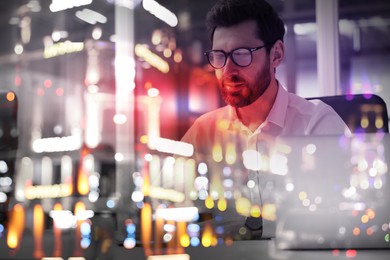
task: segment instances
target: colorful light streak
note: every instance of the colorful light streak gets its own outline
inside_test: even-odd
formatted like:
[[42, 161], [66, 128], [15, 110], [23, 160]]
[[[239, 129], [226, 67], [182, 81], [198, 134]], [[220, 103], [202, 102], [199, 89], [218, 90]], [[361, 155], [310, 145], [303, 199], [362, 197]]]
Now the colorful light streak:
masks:
[[149, 64], [163, 73], [168, 73], [170, 69], [168, 63], [159, 56], [158, 55], [154, 53], [145, 46], [138, 43], [135, 47], [135, 54], [139, 57], [143, 59]]
[[[54, 218], [53, 229], [54, 237], [54, 241], [53, 256], [56, 257], [60, 257], [62, 254], [62, 248], [61, 231], [60, 222], [55, 219]], [[55, 212], [59, 212], [63, 210], [62, 206], [60, 203], [56, 203], [54, 206], [53, 211]]]
[[[73, 256], [75, 256], [79, 257], [84, 255], [83, 252], [82, 248], [80, 243], [82, 238], [81, 227], [82, 224], [85, 220], [81, 218], [77, 218], [76, 222], [75, 235], [75, 241], [73, 253]], [[74, 215], [77, 216], [81, 215], [86, 211], [86, 207], [84, 203], [81, 201], [77, 201], [74, 207]]]
[[38, 153], [51, 152], [55, 152], [74, 151], [80, 149], [81, 145], [81, 140], [79, 136], [67, 136], [63, 137], [55, 137], [39, 139], [34, 140], [32, 144], [32, 149], [33, 147], [34, 152]]
[[53, 12], [57, 12], [65, 10], [70, 9], [77, 7], [88, 5], [92, 3], [94, 1], [92, 0], [69, 0], [65, 1], [61, 0], [52, 0], [52, 2], [49, 7], [50, 11]]
[[37, 199], [52, 198], [58, 198], [67, 197], [71, 195], [72, 193], [72, 185], [68, 184], [56, 184], [52, 185], [41, 185], [27, 186], [25, 189], [25, 198], [29, 200]]
[[80, 52], [84, 50], [84, 43], [82, 42], [74, 42], [66, 41], [64, 42], [56, 43], [52, 45], [48, 46], [46, 46], [44, 50], [43, 57], [46, 59], [55, 57], [67, 54], [78, 52]]
[[7, 244], [9, 248], [14, 249], [18, 249], [20, 245], [24, 228], [25, 222], [25, 211], [22, 205], [19, 204], [15, 204], [12, 209], [10, 213], [10, 221], [8, 225]]
[[153, 0], [143, 0], [143, 8], [159, 19], [163, 21], [172, 27], [176, 27], [178, 23], [178, 20], [175, 14], [173, 13], [165, 7], [161, 5], [157, 2]]
[[152, 235], [152, 208], [150, 204], [148, 203], [144, 203], [144, 205], [142, 209], [141, 210], [141, 239], [144, 249], [146, 257], [152, 255], [151, 243]]
[[151, 186], [149, 189], [149, 196], [152, 198], [164, 200], [168, 200], [172, 202], [178, 202], [176, 203], [184, 202], [185, 200], [185, 195], [183, 192], [179, 192], [173, 189], [163, 189], [165, 188]]
[[34, 245], [34, 250], [33, 254], [35, 258], [41, 258], [44, 256], [43, 243], [43, 237], [45, 226], [45, 217], [43, 209], [41, 205], [40, 204], [36, 204], [33, 209], [33, 225]]
[[199, 218], [198, 209], [197, 207], [180, 207], [168, 208], [158, 207], [155, 212], [156, 216], [166, 221], [187, 222], [195, 221]]

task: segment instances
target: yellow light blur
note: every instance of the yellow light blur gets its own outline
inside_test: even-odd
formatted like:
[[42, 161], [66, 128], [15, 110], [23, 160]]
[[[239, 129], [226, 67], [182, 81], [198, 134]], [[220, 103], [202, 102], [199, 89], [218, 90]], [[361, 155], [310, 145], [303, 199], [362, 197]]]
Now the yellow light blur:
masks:
[[[184, 249], [182, 243], [183, 237], [188, 237], [187, 233], [186, 235], [187, 224], [186, 222], [180, 221], [178, 222], [176, 222], [176, 228], [177, 230], [176, 235], [177, 239], [176, 243], [177, 245], [176, 252], [174, 253], [179, 254], [184, 253]], [[189, 238], [188, 239], [189, 241]]]
[[365, 224], [369, 221], [369, 219], [368, 215], [363, 215], [361, 218], [361, 222]]
[[360, 123], [362, 128], [367, 128], [369, 124], [369, 121], [367, 116], [365, 114], [363, 117], [362, 115], [361, 121]]
[[366, 212], [369, 219], [374, 219], [376, 215], [374, 210], [372, 209], [367, 209], [367, 211]]
[[34, 151], [35, 152], [39, 153], [48, 152], [53, 152], [74, 151], [80, 149], [81, 145], [81, 141], [80, 137], [76, 136], [66, 136], [62, 137], [53, 137], [38, 139], [33, 140], [32, 147]]
[[212, 236], [211, 246], [215, 247], [216, 245], [217, 247], [218, 241], [218, 240], [216, 236]]
[[77, 185], [77, 189], [80, 195], [84, 195], [88, 194], [89, 190], [89, 186], [88, 179], [83, 169], [80, 169], [78, 172]]
[[[58, 257], [60, 257], [62, 254], [62, 247], [61, 232], [61, 228], [58, 227], [58, 223], [56, 223], [56, 219], [52, 219], [54, 220], [53, 227], [54, 239], [54, 243], [53, 256]], [[57, 203], [54, 204], [53, 210], [59, 212], [63, 210], [63, 208], [61, 204], [57, 202]]]
[[7, 242], [8, 247], [14, 249], [18, 247], [21, 240], [24, 228], [25, 220], [25, 212], [24, 207], [19, 204], [17, 204], [13, 206], [13, 207], [10, 214], [10, 220], [8, 225]]
[[165, 49], [164, 49], [163, 53], [164, 57], [169, 58], [172, 56], [172, 50], [171, 50], [167, 48]]
[[9, 248], [14, 249], [18, 246], [19, 242], [19, 241], [16, 228], [12, 227], [13, 228], [9, 227], [7, 235], [7, 244]]
[[211, 225], [212, 224], [206, 223], [201, 239], [201, 244], [205, 247], [210, 247], [212, 243], [213, 236], [212, 233], [212, 229]]
[[215, 162], [221, 162], [223, 160], [222, 147], [220, 144], [215, 144], [214, 146], [213, 144], [212, 153], [212, 157]]
[[253, 217], [260, 217], [261, 215], [261, 211], [260, 206], [256, 205], [253, 205], [250, 210], [250, 215]]
[[211, 209], [213, 208], [215, 204], [214, 201], [211, 196], [208, 196], [205, 200], [205, 204], [206, 208]]
[[262, 215], [263, 219], [271, 221], [276, 221], [277, 216], [276, 215], [276, 206], [277, 205], [268, 203], [269, 204], [264, 204], [262, 208]]
[[299, 199], [303, 201], [304, 200], [307, 198], [307, 193], [303, 191], [301, 192], [300, 192], [298, 196], [299, 196]]
[[25, 188], [25, 197], [30, 200], [36, 199], [49, 198], [57, 198], [70, 196], [72, 193], [72, 185], [68, 184], [55, 184], [53, 185], [43, 185], [29, 186]]
[[150, 178], [148, 169], [146, 168], [149, 168], [145, 165], [143, 168], [142, 175], [143, 181], [142, 185], [141, 190], [145, 197], [150, 195]]
[[11, 92], [8, 92], [6, 95], [6, 99], [11, 102], [12, 101], [15, 99], [15, 93]]
[[149, 50], [146, 46], [139, 44], [138, 43], [135, 47], [135, 53], [138, 57], [142, 58], [149, 64], [157, 69], [163, 73], [168, 73], [170, 69], [168, 63], [156, 54]]
[[141, 210], [141, 240], [145, 251], [145, 255], [147, 256], [152, 254], [152, 251], [150, 245], [152, 234], [152, 209], [150, 204], [146, 202]]
[[161, 30], [154, 30], [152, 34], [151, 42], [155, 45], [157, 45], [161, 43], [162, 38], [162, 34]]
[[227, 208], [227, 200], [223, 197], [219, 199], [218, 202], [217, 206], [220, 211], [225, 211]]
[[62, 42], [58, 43], [45, 47], [43, 55], [45, 59], [54, 57], [70, 53], [79, 52], [83, 50], [84, 48], [84, 43], [82, 42], [75, 42], [65, 41], [67, 42]]
[[149, 143], [148, 142], [148, 136], [146, 135], [142, 135], [140, 138], [140, 143], [145, 144]]
[[82, 201], [78, 201], [75, 205], [74, 209], [74, 213], [75, 215], [76, 216], [81, 213], [81, 212], [86, 210], [86, 206], [85, 205]]
[[190, 238], [187, 234], [183, 234], [180, 238], [180, 245], [184, 247], [188, 247], [190, 244]]
[[237, 213], [244, 216], [248, 216], [250, 215], [251, 203], [247, 198], [241, 197], [237, 199], [236, 200], [236, 209]]
[[235, 145], [232, 143], [228, 143], [226, 146], [226, 152], [225, 157], [226, 163], [231, 165], [235, 163], [237, 157], [236, 152]]
[[[156, 213], [155, 220], [154, 239], [155, 243], [154, 246], [155, 254], [161, 254], [162, 244], [162, 240], [164, 231], [163, 226], [164, 228], [165, 221], [162, 217], [157, 214]], [[157, 206], [156, 211], [162, 208], [164, 208], [164, 205], [161, 204]]]
[[227, 130], [229, 127], [229, 121], [227, 120], [218, 120], [217, 123], [217, 129], [220, 130]]
[[35, 258], [41, 258], [44, 256], [43, 247], [43, 241], [44, 225], [45, 221], [44, 216], [44, 212], [42, 207], [39, 203], [34, 206], [33, 219], [33, 224], [34, 244], [34, 250], [33, 254]]
[[379, 129], [383, 127], [384, 123], [382, 119], [383, 118], [381, 118], [378, 116], [377, 115], [375, 122], [376, 129], [377, 128]]
[[176, 50], [174, 53], [174, 58], [173, 58], [176, 63], [180, 63], [182, 60], [182, 54], [181, 50]]

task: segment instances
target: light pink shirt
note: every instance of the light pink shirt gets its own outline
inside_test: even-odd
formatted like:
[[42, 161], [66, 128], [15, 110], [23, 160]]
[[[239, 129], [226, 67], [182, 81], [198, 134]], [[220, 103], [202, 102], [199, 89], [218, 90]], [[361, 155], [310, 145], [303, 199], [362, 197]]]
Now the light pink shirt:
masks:
[[256, 144], [262, 139], [274, 138], [278, 136], [295, 135], [335, 135], [339, 134], [350, 133], [348, 128], [344, 122], [336, 112], [330, 106], [319, 100], [307, 100], [292, 93], [287, 92], [280, 84], [275, 101], [266, 120], [253, 132], [243, 124], [239, 120], [235, 109], [228, 105], [207, 113], [199, 117], [190, 128], [183, 137], [182, 141], [193, 144], [195, 153], [210, 154], [212, 146], [219, 143], [225, 149], [227, 143], [234, 143], [237, 149], [256, 149]]
[[[181, 141], [191, 143], [194, 147], [194, 157], [200, 161], [207, 161], [210, 173], [210, 179], [211, 183], [219, 183], [212, 180], [221, 178], [221, 167], [218, 163], [214, 163], [212, 158], [213, 148], [218, 147], [224, 157], [226, 150], [233, 149], [238, 156], [245, 150], [255, 150], [261, 153], [266, 153], [276, 137], [280, 136], [315, 135], [340, 135], [350, 133], [349, 129], [341, 118], [330, 106], [319, 100], [308, 100], [286, 91], [280, 84], [275, 101], [265, 121], [253, 132], [240, 121], [234, 108], [230, 106], [226, 106], [207, 113], [199, 117], [185, 134]], [[240, 177], [237, 186], [243, 196], [250, 199], [253, 205], [261, 205], [265, 203], [275, 203], [272, 192], [267, 191], [267, 180], [263, 174], [259, 183], [258, 174], [250, 174], [250, 169], [247, 173], [244, 167], [240, 167], [240, 176], [247, 177], [255, 182], [256, 188], [247, 189], [246, 185], [240, 186]], [[245, 217], [230, 209], [224, 216], [225, 223], [218, 225], [223, 225], [226, 233], [236, 234], [245, 222]], [[275, 233], [275, 222], [263, 219], [263, 238], [273, 237]], [[252, 106], [260, 105], [262, 100], [257, 100]]]

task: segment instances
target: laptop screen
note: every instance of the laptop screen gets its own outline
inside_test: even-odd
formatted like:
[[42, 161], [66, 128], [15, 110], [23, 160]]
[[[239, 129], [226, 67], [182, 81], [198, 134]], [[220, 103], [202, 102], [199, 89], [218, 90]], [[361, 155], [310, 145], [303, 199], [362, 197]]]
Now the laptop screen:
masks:
[[278, 195], [277, 206], [276, 241], [279, 248], [286, 249], [368, 248], [379, 248], [390, 247], [389, 235], [390, 209], [390, 196], [388, 180], [388, 165], [390, 161], [390, 135], [383, 134], [362, 134], [349, 137], [341, 136], [293, 137], [279, 139], [279, 145], [284, 148], [287, 167], [287, 171], [282, 180], [275, 189]]

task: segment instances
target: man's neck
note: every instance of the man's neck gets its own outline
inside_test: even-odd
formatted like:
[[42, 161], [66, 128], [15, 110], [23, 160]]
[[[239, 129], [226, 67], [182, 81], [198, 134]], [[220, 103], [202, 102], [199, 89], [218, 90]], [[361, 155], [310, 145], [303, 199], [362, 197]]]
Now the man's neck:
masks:
[[237, 115], [241, 122], [253, 132], [265, 121], [275, 101], [278, 90], [278, 84], [276, 81], [275, 84], [270, 84], [264, 93], [253, 103], [249, 105], [244, 107], [238, 108], [236, 110]]

